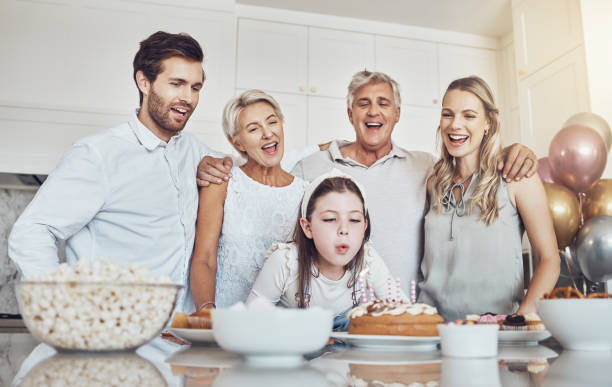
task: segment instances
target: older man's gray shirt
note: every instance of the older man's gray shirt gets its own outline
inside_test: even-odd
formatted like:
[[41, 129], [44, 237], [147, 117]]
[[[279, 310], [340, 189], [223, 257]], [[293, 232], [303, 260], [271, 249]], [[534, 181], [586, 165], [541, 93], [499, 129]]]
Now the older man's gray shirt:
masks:
[[295, 175], [310, 181], [322, 174], [336, 168], [356, 178], [364, 187], [367, 196], [371, 222], [371, 241], [386, 263], [392, 275], [401, 279], [402, 287], [408, 294], [411, 280], [418, 280], [419, 266], [423, 251], [423, 221], [426, 208], [426, 181], [432, 170], [435, 159], [430, 153], [415, 151], [408, 151], [393, 144], [390, 153], [376, 161], [372, 166], [368, 167], [342, 155], [339, 149], [351, 143], [346, 141], [336, 140], [331, 143], [328, 150], [318, 152], [300, 161], [291, 172]]

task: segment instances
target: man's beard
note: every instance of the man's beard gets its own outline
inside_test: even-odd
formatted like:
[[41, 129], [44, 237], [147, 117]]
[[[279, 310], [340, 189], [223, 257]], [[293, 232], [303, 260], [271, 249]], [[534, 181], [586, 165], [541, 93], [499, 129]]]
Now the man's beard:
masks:
[[161, 97], [151, 87], [151, 90], [148, 101], [148, 114], [158, 127], [165, 131], [170, 132], [175, 134], [183, 129], [191, 115], [193, 110], [192, 105], [185, 103], [180, 103], [173, 106], [178, 107], [188, 110], [185, 114], [185, 120], [182, 122], [177, 122], [170, 118], [170, 105], [166, 105]]

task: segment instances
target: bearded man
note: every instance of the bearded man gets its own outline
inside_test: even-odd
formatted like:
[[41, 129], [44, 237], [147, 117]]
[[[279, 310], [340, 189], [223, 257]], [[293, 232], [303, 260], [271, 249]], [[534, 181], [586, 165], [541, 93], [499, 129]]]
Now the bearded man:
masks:
[[[104, 258], [118, 264], [134, 264], [147, 269], [156, 276], [169, 276], [174, 283], [183, 284], [187, 290], [189, 262], [193, 250], [198, 199], [196, 173], [198, 164], [204, 155], [218, 155], [189, 134], [182, 131], [197, 105], [205, 77], [202, 66], [203, 52], [197, 41], [187, 34], [171, 34], [159, 31], [142, 42], [133, 62], [133, 75], [140, 94], [140, 108], [133, 113], [129, 122], [79, 140], [64, 154], [59, 164], [38, 191], [35, 197], [15, 224], [9, 238], [9, 254], [26, 279], [36, 274], [55, 270], [59, 265], [57, 242], [66, 239], [66, 258], [69, 265], [81, 258], [97, 259]], [[177, 310], [190, 311], [194, 306], [189, 292], [182, 291], [177, 301]]]

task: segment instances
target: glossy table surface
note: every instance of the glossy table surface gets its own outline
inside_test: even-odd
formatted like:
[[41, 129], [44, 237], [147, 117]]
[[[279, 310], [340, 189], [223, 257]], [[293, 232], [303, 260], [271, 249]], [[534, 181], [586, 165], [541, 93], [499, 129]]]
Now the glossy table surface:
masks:
[[326, 347], [318, 353], [310, 355], [301, 366], [292, 368], [256, 368], [248, 366], [238, 355], [224, 351], [215, 345], [203, 346], [181, 346], [158, 339], [134, 351], [114, 353], [58, 353], [47, 345], [39, 344], [28, 333], [0, 333], [0, 385], [38, 386], [43, 385], [77, 385], [228, 386], [419, 386], [612, 386], [612, 352], [588, 352], [564, 351], [554, 339], [548, 339], [537, 345], [500, 345], [497, 358], [467, 359], [442, 357], [438, 349], [420, 350], [367, 350], [340, 344]]

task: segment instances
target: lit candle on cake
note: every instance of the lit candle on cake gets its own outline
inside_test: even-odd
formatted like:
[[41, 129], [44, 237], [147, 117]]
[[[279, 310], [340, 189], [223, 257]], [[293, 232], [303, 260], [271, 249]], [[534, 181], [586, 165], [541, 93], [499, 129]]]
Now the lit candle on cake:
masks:
[[396, 292], [397, 296], [396, 300], [399, 304], [402, 301], [401, 296], [400, 278], [398, 277], [397, 276], [395, 285], [396, 289]]
[[391, 288], [392, 278], [390, 277], [387, 278], [388, 291], [387, 295], [387, 299], [390, 300], [392, 299], [392, 290]]
[[364, 278], [368, 271], [367, 267], [360, 272], [359, 276], [359, 280], [361, 292], [361, 300], [362, 304], [367, 302], [367, 298], [366, 289]]
[[416, 282], [415, 280], [411, 280], [411, 287], [410, 291], [411, 295], [411, 303], [416, 303]]

